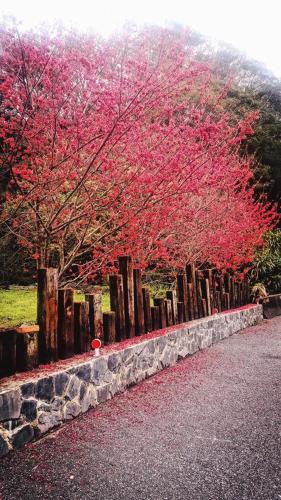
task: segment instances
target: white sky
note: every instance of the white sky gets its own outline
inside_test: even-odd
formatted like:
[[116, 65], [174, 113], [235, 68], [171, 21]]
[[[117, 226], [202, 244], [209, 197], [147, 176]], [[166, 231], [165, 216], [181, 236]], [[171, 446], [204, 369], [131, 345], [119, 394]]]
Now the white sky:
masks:
[[23, 22], [23, 26], [27, 28], [34, 27], [45, 21], [61, 20], [64, 24], [76, 26], [81, 30], [91, 29], [106, 35], [119, 28], [128, 20], [133, 21], [138, 24], [149, 22], [164, 25], [166, 21], [175, 21], [191, 27], [200, 32], [216, 39], [225, 41], [244, 51], [248, 55], [266, 64], [277, 76], [281, 77], [281, 0], [145, 0], [30, 0], [0, 0], [0, 16], [11, 14]]

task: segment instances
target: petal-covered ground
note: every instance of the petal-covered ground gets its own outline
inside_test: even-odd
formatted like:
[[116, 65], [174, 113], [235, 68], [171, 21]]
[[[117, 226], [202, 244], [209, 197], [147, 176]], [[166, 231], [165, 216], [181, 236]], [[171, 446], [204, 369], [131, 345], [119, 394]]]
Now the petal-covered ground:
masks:
[[47, 436], [16, 453], [12, 453], [0, 461], [0, 500], [73, 499], [137, 499], [192, 499], [196, 500], [223, 499], [281, 499], [281, 493], [281, 316], [245, 330], [216, 345], [189, 358], [143, 382]]

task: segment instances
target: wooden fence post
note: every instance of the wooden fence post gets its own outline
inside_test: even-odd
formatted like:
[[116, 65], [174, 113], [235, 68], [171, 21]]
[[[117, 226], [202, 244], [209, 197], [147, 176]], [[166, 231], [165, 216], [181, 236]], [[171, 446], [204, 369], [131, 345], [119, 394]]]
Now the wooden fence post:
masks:
[[144, 312], [145, 332], [151, 332], [152, 330], [152, 321], [151, 315], [150, 296], [149, 289], [143, 288], [142, 289], [143, 298]]
[[30, 326], [22, 326], [15, 329], [17, 337], [16, 338], [16, 357], [17, 371], [24, 371], [31, 370], [38, 366], [38, 343], [39, 325], [32, 325]]
[[160, 315], [159, 306], [152, 306], [151, 309], [152, 327], [152, 331], [158, 330], [161, 328], [160, 319]]
[[187, 281], [186, 274], [182, 272], [177, 274], [177, 294], [179, 302], [182, 302], [184, 306], [184, 321], [188, 321], [188, 314], [187, 293]]
[[74, 304], [73, 299], [74, 293], [72, 289], [68, 288], [66, 289], [60, 289], [58, 292], [58, 358], [63, 359], [68, 358], [74, 354]]
[[178, 318], [178, 320], [179, 324], [180, 324], [184, 323], [184, 306], [182, 302], [177, 302]]
[[199, 318], [203, 317], [203, 308], [202, 301], [203, 297], [202, 294], [201, 279], [201, 275], [200, 271], [196, 270], [196, 282], [197, 298], [198, 314], [198, 318]]
[[106, 344], [110, 344], [115, 342], [116, 340], [116, 331], [115, 322], [116, 324], [115, 317], [115, 312], [112, 311], [110, 312], [103, 313], [103, 327], [104, 343]]
[[231, 277], [229, 273], [227, 271], [224, 276], [224, 288], [226, 293], [230, 293], [231, 289]]
[[233, 279], [233, 284], [232, 282], [233, 290], [233, 308], [236, 308], [237, 304], [237, 290], [236, 281], [234, 277]]
[[17, 365], [16, 354], [16, 333], [12, 328], [11, 331], [6, 331], [0, 332], [0, 377], [11, 375], [15, 373]]
[[166, 319], [166, 324], [167, 326], [171, 326], [174, 324], [173, 321], [172, 307], [172, 303], [170, 299], [165, 299], [164, 301], [165, 305]]
[[166, 295], [167, 299], [171, 301], [172, 316], [172, 320], [173, 324], [178, 324], [178, 319], [177, 300], [177, 295], [175, 290], [170, 290], [166, 292]]
[[102, 301], [102, 291], [96, 291], [93, 293], [85, 295], [85, 299], [89, 304], [89, 317], [90, 335], [92, 339], [95, 338], [103, 340], [103, 324]]
[[222, 293], [221, 291], [217, 291], [215, 292], [216, 296], [215, 294], [216, 300], [215, 298], [217, 309], [217, 311], [220, 313], [222, 310]]
[[243, 306], [243, 284], [240, 280], [239, 285], [239, 303], [240, 307]]
[[[189, 282], [188, 284], [187, 282], [187, 287], [188, 305], [188, 317], [191, 321], [195, 319], [194, 306], [194, 301], [195, 301], [194, 297], [194, 293], [193, 284]], [[196, 303], [197, 305], [197, 300]]]
[[193, 313], [193, 318], [190, 317], [189, 319], [197, 319], [199, 316], [198, 308], [197, 295], [197, 290], [196, 273], [195, 264], [188, 264], [186, 267], [187, 282], [192, 285], [193, 294], [192, 292], [193, 300], [193, 307], [192, 305]]
[[119, 341], [126, 339], [125, 320], [124, 301], [123, 280], [122, 275], [118, 274], [109, 276], [110, 297], [111, 310], [115, 312], [116, 330], [116, 340]]
[[159, 317], [160, 329], [164, 328], [167, 326], [166, 321], [166, 316], [165, 303], [163, 298], [155, 298], [154, 301], [154, 305], [159, 307]]
[[208, 315], [207, 306], [207, 302], [205, 298], [202, 298], [202, 309], [203, 317], [207, 317]]
[[143, 298], [142, 289], [142, 274], [140, 269], [133, 269], [134, 289], [134, 299], [135, 321], [135, 325], [136, 335], [142, 335], [145, 333], [144, 310]]
[[90, 344], [91, 340], [90, 338], [89, 315], [89, 306], [88, 302], [74, 302], [74, 339], [75, 353], [82, 353], [90, 351]]
[[[226, 293], [229, 293], [229, 299], [230, 309], [232, 308], [233, 302], [233, 289], [232, 280], [232, 276], [229, 276], [229, 291]], [[226, 289], [227, 291], [227, 288]]]
[[226, 296], [226, 301], [227, 309], [228, 311], [231, 307], [230, 297], [230, 293], [227, 293]]
[[245, 306], [246, 304], [250, 303], [249, 290], [249, 283], [247, 278], [244, 278], [243, 285], [244, 283], [244, 302]]
[[250, 302], [250, 288], [249, 283], [247, 277], [245, 280], [245, 300], [246, 302], [244, 303], [249, 304]]
[[223, 307], [223, 303], [224, 285], [224, 276], [222, 275], [220, 275], [218, 279], [218, 290], [216, 293], [216, 301], [218, 312], [221, 312]]
[[214, 307], [215, 297], [214, 277], [212, 269], [208, 269], [204, 271], [204, 276], [205, 280], [208, 280], [208, 284], [206, 283], [205, 282], [204, 287], [206, 291], [206, 303], [208, 316], [212, 314], [212, 308]]
[[[206, 315], [210, 316], [212, 314], [211, 305], [211, 300], [209, 284], [209, 279], [206, 279], [206, 278], [202, 280], [202, 301], [205, 300], [206, 311]], [[205, 317], [204, 305], [203, 307], [203, 314]]]
[[57, 324], [58, 322], [58, 271], [54, 268], [42, 268], [38, 270], [38, 289], [37, 322], [39, 326], [39, 350], [40, 362], [47, 363], [58, 360]]
[[118, 258], [119, 266], [119, 272], [123, 277], [124, 304], [125, 319], [126, 337], [131, 338], [135, 336], [135, 312], [134, 289], [134, 285], [133, 266], [131, 257], [127, 256], [121, 256]]

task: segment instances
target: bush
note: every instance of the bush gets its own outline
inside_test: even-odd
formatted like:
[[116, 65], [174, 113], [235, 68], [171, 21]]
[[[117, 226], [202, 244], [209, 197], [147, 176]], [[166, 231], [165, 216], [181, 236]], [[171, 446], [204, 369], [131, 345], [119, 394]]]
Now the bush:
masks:
[[251, 279], [254, 285], [258, 282], [263, 284], [265, 286], [267, 293], [277, 293], [281, 292], [281, 229], [276, 229], [278, 230], [268, 232], [265, 236], [265, 246], [261, 249], [257, 251], [252, 272]]

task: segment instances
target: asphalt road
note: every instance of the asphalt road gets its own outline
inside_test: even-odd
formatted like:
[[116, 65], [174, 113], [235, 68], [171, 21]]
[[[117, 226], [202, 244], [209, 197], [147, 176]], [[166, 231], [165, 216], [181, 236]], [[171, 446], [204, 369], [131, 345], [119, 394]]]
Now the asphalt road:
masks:
[[221, 499], [281, 499], [281, 316], [243, 331], [207, 350], [201, 352], [158, 374], [75, 420], [53, 433], [0, 461], [0, 500], [24, 499], [124, 499], [128, 500], [149, 499], [194, 499], [198, 500]]

